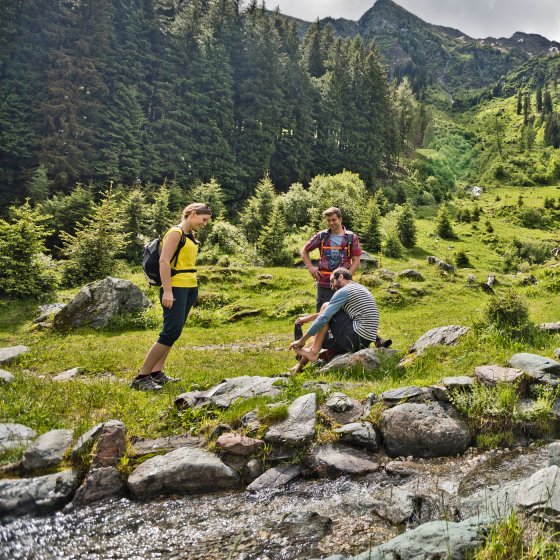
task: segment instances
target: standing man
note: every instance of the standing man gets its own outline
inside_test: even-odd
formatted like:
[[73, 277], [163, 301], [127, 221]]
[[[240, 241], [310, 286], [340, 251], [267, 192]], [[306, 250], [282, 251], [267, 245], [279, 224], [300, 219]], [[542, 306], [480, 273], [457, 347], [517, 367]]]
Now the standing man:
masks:
[[[300, 358], [299, 362], [290, 372], [298, 374], [306, 364], [317, 360], [322, 349], [326, 350], [325, 357], [327, 361], [336, 355], [350, 352], [354, 352], [367, 347], [376, 340], [379, 323], [379, 311], [375, 300], [366, 287], [352, 280], [352, 275], [349, 270], [341, 267], [333, 271], [329, 278], [332, 289], [335, 293], [329, 303], [323, 307], [320, 313], [308, 316], [303, 322], [314, 321], [306, 333], [288, 347], [293, 348]], [[305, 342], [314, 335], [312, 346], [304, 348]], [[326, 337], [330, 330], [331, 337]]]
[[[311, 275], [316, 281], [317, 288], [316, 305], [316, 311], [319, 312], [323, 303], [330, 301], [333, 294], [329, 282], [330, 274], [337, 268], [344, 267], [352, 274], [358, 269], [362, 252], [357, 235], [345, 228], [342, 223], [342, 214], [339, 208], [331, 207], [323, 212], [328, 228], [315, 234], [304, 246], [300, 252], [302, 260]], [[318, 268], [312, 264], [309, 253], [318, 247], [320, 254], [320, 258]]]

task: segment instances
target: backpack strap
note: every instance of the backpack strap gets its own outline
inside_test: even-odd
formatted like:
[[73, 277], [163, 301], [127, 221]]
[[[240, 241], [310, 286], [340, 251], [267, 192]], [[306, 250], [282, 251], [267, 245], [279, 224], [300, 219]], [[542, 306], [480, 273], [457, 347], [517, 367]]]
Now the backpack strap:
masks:
[[172, 268], [177, 266], [177, 265], [179, 254], [181, 250], [184, 246], [186, 242], [186, 235], [184, 231], [180, 227], [180, 225], [174, 227], [179, 227], [181, 230], [181, 237], [176, 249], [170, 262], [170, 265], [174, 260], [175, 262], [173, 266], [172, 264]]
[[322, 258], [324, 251], [324, 245], [325, 241], [329, 234], [329, 230], [323, 230], [319, 232], [320, 236], [320, 242], [319, 249], [320, 255]]
[[349, 260], [351, 260], [351, 256], [352, 246], [354, 234], [351, 230], [346, 230], [345, 234], [345, 238], [347, 243], [346, 250], [347, 248], [347, 253]]

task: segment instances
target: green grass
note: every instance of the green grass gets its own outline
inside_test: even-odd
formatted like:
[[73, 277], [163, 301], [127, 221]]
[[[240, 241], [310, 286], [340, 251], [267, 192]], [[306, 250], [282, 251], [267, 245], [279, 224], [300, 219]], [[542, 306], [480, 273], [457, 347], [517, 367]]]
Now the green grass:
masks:
[[[131, 435], [150, 436], [179, 433], [195, 429], [203, 421], [211, 423], [226, 419], [235, 426], [250, 407], [261, 410], [266, 403], [239, 404], [227, 412], [174, 414], [172, 398], [184, 391], [211, 386], [225, 378], [243, 375], [275, 375], [293, 366], [295, 357], [286, 350], [292, 339], [293, 321], [298, 315], [314, 309], [314, 287], [308, 272], [302, 269], [237, 267], [228, 268], [200, 267], [201, 305], [192, 312], [182, 336], [169, 356], [167, 372], [182, 381], [154, 395], [129, 390], [128, 385], [159, 332], [161, 319], [156, 290], [145, 288], [149, 298], [157, 303], [140, 318], [123, 317], [104, 330], [81, 329], [64, 335], [36, 328], [32, 321], [39, 313], [34, 302], [0, 301], [0, 346], [27, 344], [32, 350], [5, 368], [16, 374], [16, 382], [0, 393], [0, 421], [21, 422], [40, 433], [55, 428], [70, 427], [78, 435], [97, 422], [113, 418], [124, 420]], [[519, 286], [517, 276], [501, 273], [502, 258], [485, 240], [484, 222], [495, 204], [495, 196], [516, 200], [522, 190], [525, 205], [537, 205], [556, 188], [493, 190], [476, 201], [458, 200], [453, 203], [464, 207], [478, 205], [485, 211], [475, 231], [470, 224], [453, 224], [459, 239], [449, 242], [434, 237], [435, 217], [418, 218], [418, 244], [401, 261], [380, 256], [380, 266], [397, 273], [411, 267], [422, 273], [426, 281], [385, 280], [375, 271], [362, 272], [375, 280], [368, 284], [379, 304], [381, 315], [380, 335], [392, 338], [400, 358], [417, 338], [433, 327], [455, 324], [468, 326], [479, 325], [491, 296], [476, 288], [467, 287], [467, 276], [472, 273], [481, 282], [491, 273], [497, 276], [496, 292], [504, 293], [512, 286], [528, 303], [530, 320], [536, 323], [558, 321], [555, 262], [527, 269], [540, 280], [536, 286]], [[545, 334], [528, 339], [517, 339], [476, 327], [455, 346], [432, 348], [403, 371], [396, 368], [397, 360], [387, 360], [373, 375], [358, 371], [345, 374], [318, 375], [311, 367], [291, 381], [278, 401], [290, 400], [303, 393], [302, 385], [305, 380], [350, 381], [356, 385], [347, 394], [357, 398], [403, 385], [429, 385], [449, 375], [472, 375], [474, 367], [485, 364], [505, 364], [515, 352], [531, 352], [550, 357], [560, 344], [560, 337]], [[491, 219], [497, 237], [557, 241], [555, 231], [527, 230], [498, 217]], [[451, 262], [457, 250], [464, 249], [474, 267], [446, 276], [425, 261], [430, 253]], [[61, 383], [52, 382], [54, 374], [76, 366], [83, 371], [77, 380]], [[124, 275], [142, 287], [146, 285], [139, 271], [123, 269]], [[76, 291], [61, 292], [57, 300], [68, 301]], [[292, 235], [294, 246], [304, 242]], [[388, 293], [388, 288], [397, 289], [397, 296]], [[240, 319], [245, 312], [258, 313]]]

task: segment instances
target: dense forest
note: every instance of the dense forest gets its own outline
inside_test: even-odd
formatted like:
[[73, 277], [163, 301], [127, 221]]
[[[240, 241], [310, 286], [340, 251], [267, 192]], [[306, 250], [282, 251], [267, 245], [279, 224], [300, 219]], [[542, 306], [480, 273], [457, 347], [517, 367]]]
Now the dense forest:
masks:
[[183, 187], [215, 178], [226, 192], [226, 202], [240, 204], [267, 173], [277, 189], [286, 190], [294, 181], [306, 183], [318, 173], [338, 173], [345, 169], [358, 173], [370, 189], [391, 171], [410, 136], [421, 137], [423, 124], [416, 119], [416, 131], [412, 135], [411, 94], [390, 86], [374, 43], [367, 44], [359, 37], [343, 40], [334, 36], [331, 28], [315, 23], [302, 38], [295, 23], [252, 2], [242, 8], [238, 0], [194, 0], [178, 4], [146, 0], [31, 0], [24, 2], [1, 0], [0, 49], [0, 199], [10, 203], [38, 193], [28, 186], [39, 177], [46, 177], [49, 187], [42, 195], [69, 191], [79, 182], [103, 188], [110, 184], [145, 185], [151, 183], [175, 182]]

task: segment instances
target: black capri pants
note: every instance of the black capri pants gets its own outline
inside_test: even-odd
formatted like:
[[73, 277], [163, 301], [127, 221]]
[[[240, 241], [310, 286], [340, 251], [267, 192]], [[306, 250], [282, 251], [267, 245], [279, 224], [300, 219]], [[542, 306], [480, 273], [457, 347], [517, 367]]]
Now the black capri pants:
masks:
[[[198, 287], [193, 287], [189, 288], [183, 287], [172, 287], [174, 301], [171, 310], [162, 306], [163, 312], [163, 326], [158, 338], [157, 342], [170, 348], [180, 336], [189, 313], [191, 309], [198, 297]], [[160, 288], [160, 304], [163, 296], [163, 288]]]

